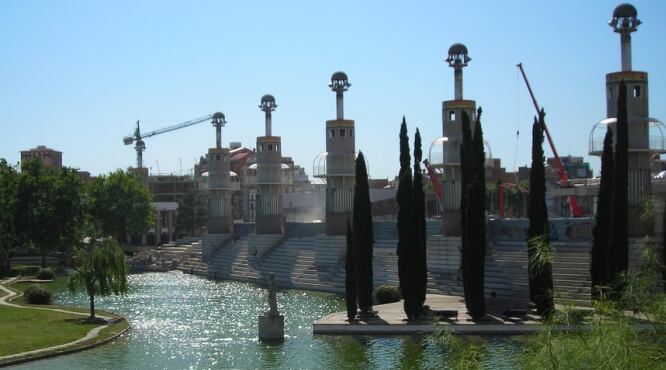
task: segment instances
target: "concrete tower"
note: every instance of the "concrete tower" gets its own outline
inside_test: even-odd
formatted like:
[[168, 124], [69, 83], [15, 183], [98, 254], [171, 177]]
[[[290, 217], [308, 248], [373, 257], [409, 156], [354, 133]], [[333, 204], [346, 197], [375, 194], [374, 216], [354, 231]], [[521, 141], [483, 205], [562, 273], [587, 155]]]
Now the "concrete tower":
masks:
[[283, 203], [282, 190], [283, 174], [281, 160], [281, 137], [272, 135], [272, 113], [277, 107], [275, 99], [272, 95], [264, 95], [261, 99], [259, 107], [265, 114], [265, 136], [257, 136], [257, 147], [256, 160], [257, 165], [256, 180], [257, 189], [256, 206], [256, 234], [284, 234]]
[[208, 181], [209, 200], [208, 203], [208, 218], [207, 229], [209, 234], [229, 234], [233, 232], [232, 207], [231, 203], [232, 185], [230, 175], [230, 167], [229, 148], [221, 148], [221, 128], [227, 123], [223, 113], [218, 112], [213, 115], [212, 122], [216, 129], [216, 148], [210, 148], [207, 155], [209, 176]]
[[332, 75], [330, 87], [336, 94], [336, 119], [326, 121], [326, 171], [325, 176], [327, 185], [326, 194], [326, 234], [331, 235], [345, 235], [347, 219], [351, 217], [355, 180], [355, 152], [354, 121], [344, 119], [343, 94], [351, 85], [345, 72], [336, 72]]
[[476, 101], [463, 99], [463, 70], [471, 59], [468, 55], [468, 51], [465, 45], [457, 43], [449, 47], [448, 56], [445, 60], [454, 70], [454, 99], [442, 102], [442, 115], [443, 151], [443, 178], [442, 183], [443, 193], [442, 206], [443, 210], [442, 219], [442, 234], [449, 236], [461, 235], [460, 214], [461, 184], [460, 149], [462, 142], [462, 111], [467, 112], [470, 120], [470, 124], [474, 121], [476, 113]]
[[628, 182], [628, 201], [631, 214], [629, 228], [630, 236], [644, 236], [646, 232], [651, 232], [651, 228], [647, 229], [641, 225], [639, 214], [641, 213], [642, 201], [651, 197], [651, 184], [650, 161], [653, 156], [664, 153], [663, 137], [651, 137], [651, 131], [660, 135], [664, 125], [657, 120], [649, 118], [648, 93], [648, 73], [632, 70], [631, 35], [641, 23], [637, 18], [637, 10], [633, 5], [624, 3], [614, 9], [612, 18], [609, 24], [615, 32], [620, 34], [621, 63], [621, 71], [606, 74], [607, 118], [596, 125], [592, 133], [590, 143], [590, 155], [601, 155], [603, 139], [599, 140], [594, 138], [597, 128], [605, 134], [607, 124], [615, 128], [617, 113], [617, 102], [620, 82], [624, 80], [627, 90], [627, 110], [629, 143]]

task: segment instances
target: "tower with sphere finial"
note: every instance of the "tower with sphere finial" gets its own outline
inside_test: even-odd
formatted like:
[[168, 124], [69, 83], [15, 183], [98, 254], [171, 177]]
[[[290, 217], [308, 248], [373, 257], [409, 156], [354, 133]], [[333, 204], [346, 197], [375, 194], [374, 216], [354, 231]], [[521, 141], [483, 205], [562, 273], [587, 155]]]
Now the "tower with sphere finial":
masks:
[[355, 179], [355, 153], [354, 120], [344, 119], [344, 111], [343, 94], [351, 86], [345, 73], [340, 71], [333, 74], [329, 86], [336, 94], [336, 119], [326, 121], [326, 145], [325, 172], [322, 177], [326, 178], [326, 234], [331, 235], [346, 235], [347, 220], [351, 218], [353, 202]]
[[282, 188], [283, 178], [281, 147], [281, 137], [272, 135], [272, 113], [277, 107], [275, 99], [272, 95], [267, 94], [261, 98], [259, 107], [265, 114], [265, 136], [257, 137], [257, 146], [256, 161], [257, 165], [256, 180], [257, 187], [256, 210], [256, 234], [284, 234], [284, 228]]
[[637, 10], [632, 4], [624, 3], [619, 5], [614, 9], [612, 18], [608, 23], [612, 28], [614, 32], [620, 34], [621, 66], [621, 71], [606, 74], [606, 88], [607, 118], [595, 125], [590, 136], [589, 155], [601, 155], [603, 140], [600, 136], [605, 135], [607, 125], [615, 129], [617, 121], [617, 108], [620, 84], [623, 80], [626, 86], [627, 123], [629, 140], [628, 155], [628, 204], [630, 212], [629, 231], [630, 236], [639, 237], [652, 232], [650, 223], [641, 221], [641, 217], [643, 202], [651, 198], [651, 160], [661, 154], [666, 153], [663, 134], [666, 130], [662, 122], [649, 116], [648, 73], [633, 70], [631, 36], [642, 22], [637, 17]]
[[442, 181], [443, 196], [442, 203], [442, 234], [450, 236], [456, 236], [461, 235], [460, 206], [461, 196], [461, 183], [460, 148], [462, 144], [462, 112], [466, 111], [471, 125], [474, 121], [476, 114], [476, 104], [474, 100], [464, 100], [463, 95], [463, 70], [468, 64], [471, 59], [468, 55], [468, 51], [465, 45], [456, 43], [449, 48], [448, 55], [445, 60], [454, 70], [454, 99], [442, 102], [442, 132], [443, 136]]
[[207, 230], [209, 234], [229, 234], [233, 232], [232, 207], [231, 199], [232, 191], [232, 185], [230, 175], [230, 168], [229, 149], [222, 147], [221, 129], [225, 126], [227, 122], [224, 113], [218, 112], [212, 116], [212, 124], [216, 129], [216, 148], [210, 148], [207, 154], [208, 168], [208, 190], [209, 194], [208, 207], [208, 217]]

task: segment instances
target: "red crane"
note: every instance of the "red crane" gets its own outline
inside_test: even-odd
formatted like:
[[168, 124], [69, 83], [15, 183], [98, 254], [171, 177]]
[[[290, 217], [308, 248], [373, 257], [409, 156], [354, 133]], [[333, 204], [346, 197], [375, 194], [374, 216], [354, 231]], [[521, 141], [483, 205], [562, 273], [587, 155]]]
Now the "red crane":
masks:
[[[560, 159], [550, 134], [544, 122], [544, 126], [543, 128], [554, 156], [555, 162], [557, 166], [561, 186], [567, 186], [569, 181], [568, 177]], [[538, 115], [541, 109], [533, 93], [532, 89], [524, 71], [522, 63], [516, 64], [519, 69], [525, 82]], [[571, 213], [573, 217], [581, 217], [582, 213], [579, 207], [575, 195], [568, 195], [568, 201]]]

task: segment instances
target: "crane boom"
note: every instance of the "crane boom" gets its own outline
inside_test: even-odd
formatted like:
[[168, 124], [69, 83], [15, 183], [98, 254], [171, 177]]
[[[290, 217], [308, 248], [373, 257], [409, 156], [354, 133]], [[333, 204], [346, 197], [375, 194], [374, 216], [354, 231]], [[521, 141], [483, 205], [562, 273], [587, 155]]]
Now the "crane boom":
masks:
[[174, 125], [164, 128], [152, 131], [141, 135], [142, 138], [146, 138], [179, 129], [194, 125], [208, 120], [212, 118], [213, 114], [208, 114], [208, 115], [200, 117], [178, 124]]
[[[561, 186], [568, 184], [569, 179], [563, 166], [553, 141], [548, 129], [544, 122], [543, 128], [552, 151], [557, 168]], [[519, 69], [527, 87], [537, 114], [540, 114], [541, 109], [536, 99], [530, 84], [524, 71], [522, 63], [518, 63], [517, 66]], [[581, 217], [582, 213], [579, 207], [575, 195], [568, 195], [568, 201], [571, 213], [573, 217]]]
[[212, 118], [214, 114], [209, 114], [185, 122], [160, 129], [141, 134], [139, 122], [137, 120], [137, 126], [133, 134], [124, 137], [122, 142], [126, 145], [131, 145], [132, 143], [136, 143], [135, 148], [137, 155], [137, 168], [142, 168], [143, 163], [142, 158], [142, 152], [146, 149], [145, 144], [142, 139], [183, 128], [197, 124], [208, 120]]

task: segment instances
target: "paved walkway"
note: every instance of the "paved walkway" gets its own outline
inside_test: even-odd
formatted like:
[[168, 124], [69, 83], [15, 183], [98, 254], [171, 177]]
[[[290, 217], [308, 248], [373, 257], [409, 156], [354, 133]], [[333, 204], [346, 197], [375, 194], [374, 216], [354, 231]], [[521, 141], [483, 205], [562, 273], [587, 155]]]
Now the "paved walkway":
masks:
[[347, 321], [347, 312], [338, 312], [324, 317], [313, 324], [313, 334], [404, 334], [427, 333], [442, 329], [447, 329], [459, 334], [516, 334], [533, 333], [541, 330], [541, 323], [539, 317], [527, 310], [528, 315], [512, 317], [502, 315], [506, 309], [520, 309], [525, 310], [526, 307], [513, 302], [487, 301], [489, 311], [487, 317], [480, 321], [472, 321], [468, 315], [463, 298], [458, 296], [434, 295], [429, 294], [426, 298], [426, 303], [433, 311], [457, 311], [457, 316], [445, 319], [440, 319], [435, 316], [420, 320], [416, 322], [407, 322], [403, 307], [403, 302], [398, 302], [374, 306], [374, 310], [378, 312], [377, 317], [364, 321], [357, 320], [353, 322]]
[[[116, 320], [113, 317], [97, 315], [98, 318], [105, 320], [108, 323], [92, 329], [83, 337], [74, 341], [59, 345], [8, 355], [4, 356], [0, 356], [0, 362], [10, 360], [27, 357], [36, 356], [49, 352], [56, 351], [63, 349], [67, 349], [95, 338], [99, 335], [100, 331], [106, 328]], [[0, 281], [0, 290], [4, 291], [6, 294], [0, 298], [0, 305], [3, 305], [17, 308], [26, 309], [45, 310], [69, 314], [81, 316], [89, 316], [89, 313], [70, 311], [63, 309], [35, 307], [28, 307], [10, 303], [9, 300], [19, 296], [19, 293], [5, 287], [4, 284], [10, 283], [16, 281], [16, 277]]]

